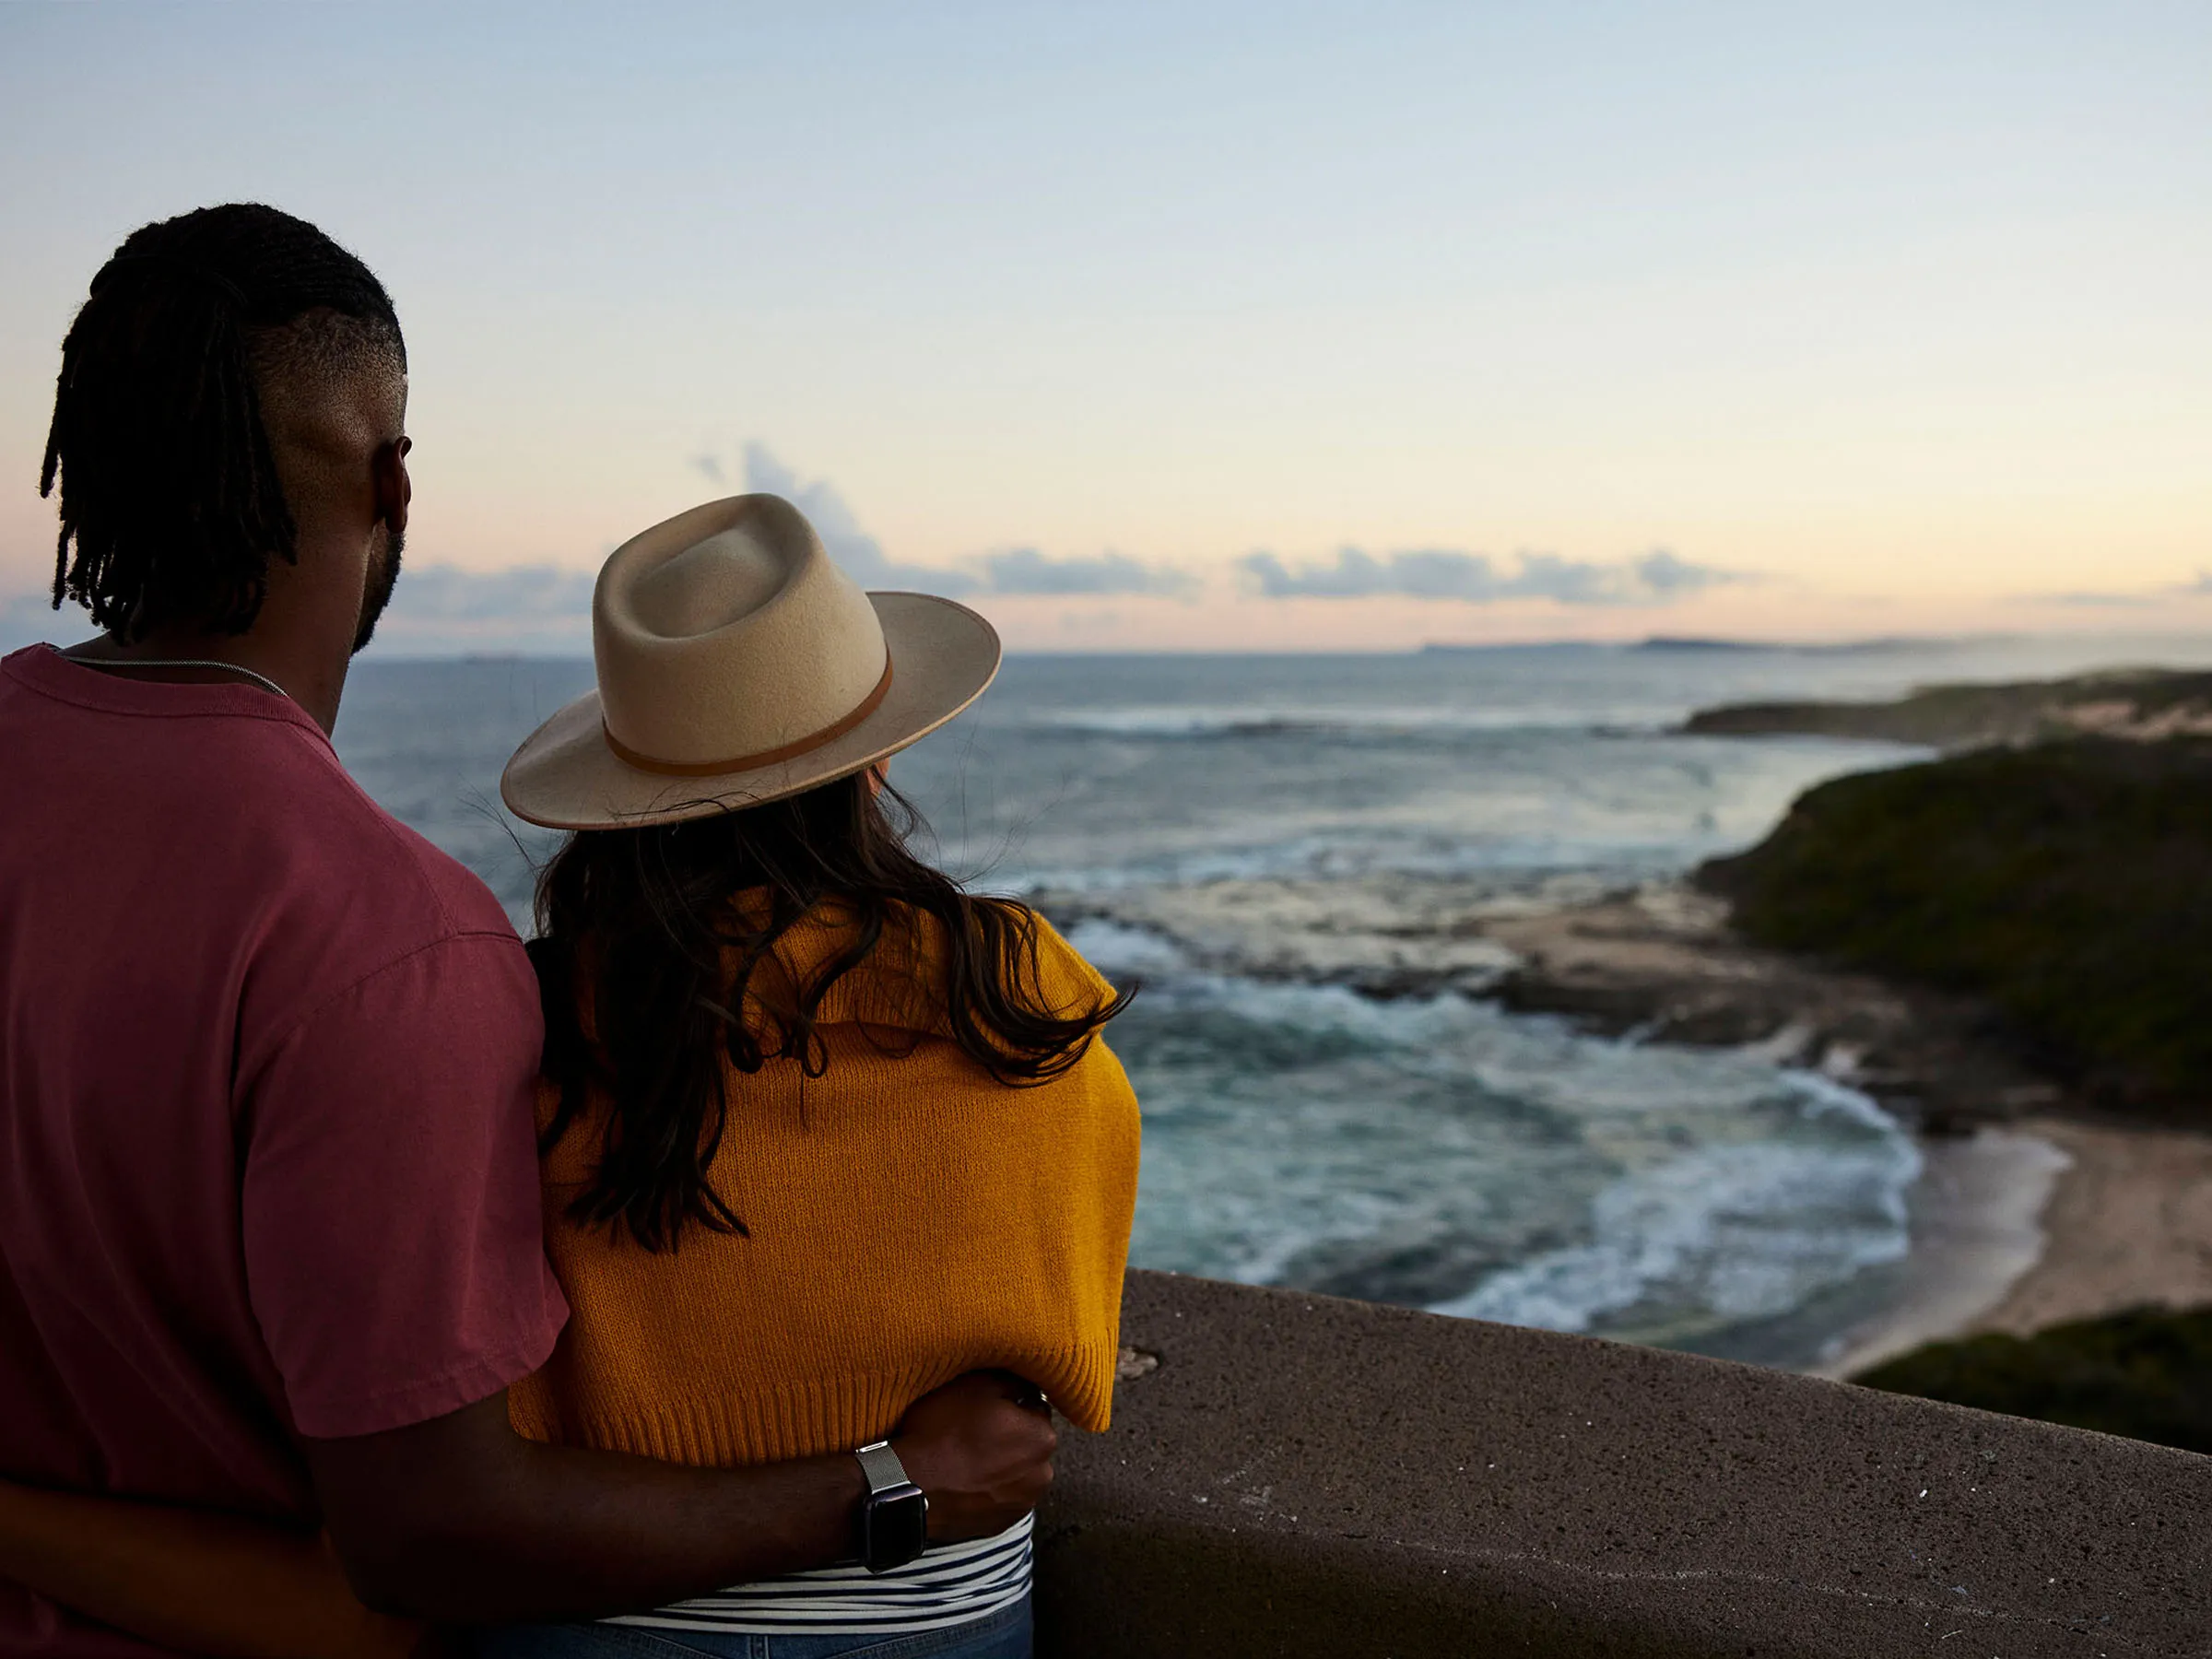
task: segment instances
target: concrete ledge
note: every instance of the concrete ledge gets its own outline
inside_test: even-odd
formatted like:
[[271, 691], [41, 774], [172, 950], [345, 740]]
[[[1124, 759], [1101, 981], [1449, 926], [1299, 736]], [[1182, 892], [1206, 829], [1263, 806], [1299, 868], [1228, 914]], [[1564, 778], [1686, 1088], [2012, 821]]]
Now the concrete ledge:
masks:
[[2030, 1656], [2212, 1655], [2212, 1458], [1694, 1357], [1174, 1276], [1132, 1274], [1122, 1339], [1159, 1362], [1120, 1385], [1111, 1433], [1065, 1436], [1060, 1482], [1039, 1521], [1041, 1652], [1059, 1659], [1160, 1655], [1644, 1655]]

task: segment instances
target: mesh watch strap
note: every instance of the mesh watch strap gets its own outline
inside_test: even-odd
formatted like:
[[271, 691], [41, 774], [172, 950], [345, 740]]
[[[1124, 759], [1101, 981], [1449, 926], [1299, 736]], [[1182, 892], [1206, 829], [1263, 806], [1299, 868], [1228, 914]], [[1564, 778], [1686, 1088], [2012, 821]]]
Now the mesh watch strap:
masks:
[[870, 1496], [913, 1484], [898, 1456], [886, 1440], [857, 1448], [854, 1453], [867, 1479]]

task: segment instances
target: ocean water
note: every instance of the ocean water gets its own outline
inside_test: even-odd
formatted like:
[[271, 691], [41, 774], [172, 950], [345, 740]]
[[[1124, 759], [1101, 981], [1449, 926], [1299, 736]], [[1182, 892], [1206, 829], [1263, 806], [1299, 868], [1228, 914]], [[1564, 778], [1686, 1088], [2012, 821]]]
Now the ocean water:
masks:
[[[1111, 976], [1142, 990], [1110, 1034], [1145, 1103], [1146, 1144], [1133, 1257], [1138, 1264], [1786, 1363], [1804, 1362], [1895, 1289], [1907, 1251], [1907, 1194], [1921, 1166], [1912, 1140], [1862, 1095], [1759, 1054], [1589, 1037], [1553, 1018], [1505, 1014], [1480, 994], [1506, 961], [1463, 923], [1659, 882], [1763, 835], [1800, 790], [1833, 774], [1915, 759], [1907, 748], [1823, 740], [1688, 738], [1671, 730], [1694, 707], [1759, 697], [1892, 695], [1917, 682], [2052, 673], [2108, 656], [2091, 647], [1994, 643], [1834, 652], [1523, 648], [1358, 657], [1015, 657], [979, 707], [895, 761], [892, 781], [927, 813], [940, 861], [981, 888], [1030, 896]], [[496, 777], [514, 743], [591, 680], [588, 663], [519, 661], [361, 664], [336, 732], [340, 753], [373, 795], [485, 877], [526, 928], [532, 865], [551, 841], [499, 811]]]

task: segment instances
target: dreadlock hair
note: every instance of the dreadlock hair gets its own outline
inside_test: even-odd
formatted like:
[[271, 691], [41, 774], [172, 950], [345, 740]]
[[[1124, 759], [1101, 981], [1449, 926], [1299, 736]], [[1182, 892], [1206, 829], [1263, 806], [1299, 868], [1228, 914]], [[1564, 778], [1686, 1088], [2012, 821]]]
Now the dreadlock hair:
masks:
[[[825, 996], [838, 981], [876, 957], [879, 972], [901, 976], [917, 968], [918, 927], [934, 921], [941, 955], [911, 988], [935, 1001], [948, 1038], [997, 1083], [1030, 1087], [1063, 1075], [1081, 1059], [1096, 1032], [1128, 1004], [1128, 991], [1087, 1006], [1055, 1007], [1041, 984], [1037, 916], [1018, 901], [971, 895], [908, 849], [921, 818], [898, 792], [857, 775], [759, 806], [659, 826], [575, 832], [541, 872], [536, 900], [539, 935], [527, 947], [538, 977], [547, 1034], [541, 1071], [559, 1097], [540, 1145], [547, 1152], [582, 1124], [594, 1090], [608, 1106], [594, 1176], [565, 1207], [572, 1222], [626, 1231], [647, 1251], [673, 1249], [688, 1223], [742, 1235], [746, 1227], [708, 1179], [731, 1109], [724, 1080], [780, 1062], [821, 1077], [830, 1059], [816, 1023]], [[776, 944], [794, 925], [828, 909], [839, 917], [845, 947], [792, 985], [775, 969]]]
[[41, 475], [41, 496], [61, 490], [53, 606], [70, 598], [87, 606], [95, 624], [132, 641], [176, 621], [235, 634], [250, 629], [265, 598], [269, 556], [296, 563], [297, 525], [280, 484], [257, 390], [257, 374], [405, 373], [404, 344], [390, 297], [367, 265], [311, 224], [267, 206], [242, 204], [203, 208], [135, 230], [100, 270], [64, 342], [54, 409]]

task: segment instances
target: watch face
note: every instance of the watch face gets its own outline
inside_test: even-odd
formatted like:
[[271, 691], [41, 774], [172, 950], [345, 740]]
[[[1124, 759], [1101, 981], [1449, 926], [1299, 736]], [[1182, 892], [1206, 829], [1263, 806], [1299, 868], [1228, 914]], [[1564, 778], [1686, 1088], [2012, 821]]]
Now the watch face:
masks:
[[919, 1488], [909, 1487], [870, 1499], [863, 1512], [863, 1561], [869, 1571], [880, 1571], [907, 1563], [922, 1554], [926, 1539], [926, 1499]]

